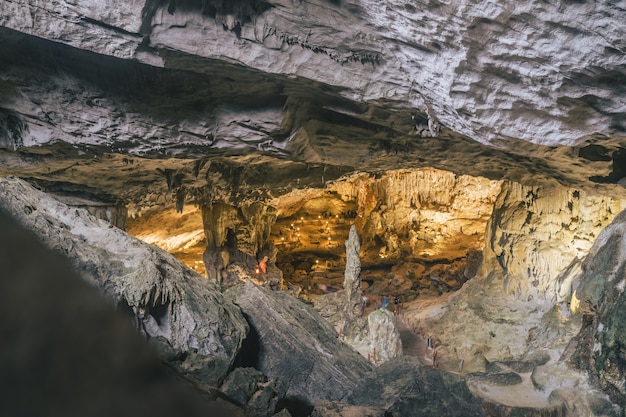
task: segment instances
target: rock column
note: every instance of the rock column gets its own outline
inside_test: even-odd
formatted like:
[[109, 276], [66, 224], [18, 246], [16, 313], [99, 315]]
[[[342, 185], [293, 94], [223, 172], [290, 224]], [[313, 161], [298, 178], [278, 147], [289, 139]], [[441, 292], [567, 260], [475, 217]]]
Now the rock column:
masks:
[[346, 247], [346, 265], [344, 277], [344, 287], [346, 299], [345, 298], [344, 316], [346, 322], [351, 322], [363, 316], [363, 308], [361, 282], [359, 277], [361, 269], [360, 256], [360, 241], [354, 225], [351, 225], [348, 239], [345, 243]]

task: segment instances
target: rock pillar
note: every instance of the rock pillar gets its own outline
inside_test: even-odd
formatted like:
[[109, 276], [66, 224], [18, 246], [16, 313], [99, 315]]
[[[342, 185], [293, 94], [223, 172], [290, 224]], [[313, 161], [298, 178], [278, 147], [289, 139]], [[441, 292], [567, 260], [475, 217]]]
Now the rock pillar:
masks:
[[346, 247], [346, 264], [344, 276], [345, 303], [344, 312], [345, 322], [353, 321], [363, 316], [363, 308], [361, 282], [359, 277], [361, 269], [360, 256], [360, 241], [354, 225], [350, 228], [348, 239], [345, 243]]

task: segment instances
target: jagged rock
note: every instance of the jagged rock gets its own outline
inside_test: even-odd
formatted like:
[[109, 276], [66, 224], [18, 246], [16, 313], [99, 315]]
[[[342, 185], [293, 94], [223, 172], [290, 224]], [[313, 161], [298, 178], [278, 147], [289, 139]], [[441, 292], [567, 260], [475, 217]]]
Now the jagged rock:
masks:
[[[34, 416], [131, 416], [145, 413], [154, 417], [180, 415], [182, 409], [187, 416], [223, 416], [244, 417], [243, 411], [222, 400], [209, 401], [158, 360], [128, 323], [98, 291], [79, 276], [68, 260], [43, 245], [38, 235], [20, 226], [0, 208], [0, 263], [3, 277], [0, 281], [0, 291], [5, 298], [0, 305], [0, 387], [0, 411], [2, 415], [19, 417]], [[3, 188], [1, 199], [12, 198]], [[17, 196], [17, 200], [29, 196]]]
[[[222, 1], [199, 2], [131, 3], [121, 6], [116, 2], [81, 2], [79, 6], [63, 1], [44, 1], [35, 6], [24, 0], [2, 3], [0, 24], [8, 28], [102, 54], [173, 68], [184, 67], [194, 71], [211, 73], [211, 62], [234, 63], [262, 74], [284, 74], [337, 88], [345, 98], [407, 110], [406, 118], [418, 132], [432, 137], [440, 123], [472, 138], [494, 143], [503, 138], [518, 138], [543, 144], [572, 144], [596, 132], [608, 134], [624, 126], [615, 109], [624, 105], [623, 99], [612, 86], [621, 83], [624, 45], [623, 10], [612, 2], [593, 5], [584, 3], [540, 4], [530, 1], [492, 5], [484, 0], [464, 1], [458, 4], [418, 5], [340, 2], [272, 0], [241, 2], [227, 8]], [[233, 123], [234, 132], [242, 136], [251, 135], [242, 123]], [[593, 100], [580, 99], [587, 91], [594, 91]], [[214, 128], [220, 136], [225, 136], [217, 127], [229, 124], [227, 119]], [[410, 120], [410, 112], [419, 115], [418, 120]], [[109, 12], [123, 6], [122, 14]], [[257, 146], [268, 141], [262, 135]], [[218, 112], [228, 116], [228, 108]], [[237, 13], [242, 8], [250, 12]]]
[[244, 313], [254, 332], [256, 340], [248, 340], [241, 354], [249, 358], [249, 362], [272, 379], [278, 377], [290, 382], [286, 397], [308, 403], [323, 400], [340, 400], [346, 396], [371, 369], [370, 364], [361, 356], [340, 341], [335, 330], [309, 306], [288, 294], [275, 292], [259, 287], [248, 281], [244, 285], [231, 288], [226, 294], [231, 297]]
[[424, 367], [417, 358], [408, 356], [394, 359], [383, 364], [357, 386], [346, 401], [351, 404], [381, 408], [396, 416], [407, 416], [426, 417], [435, 416], [460, 417], [483, 416], [479, 401], [472, 396], [464, 380], [460, 377], [438, 369]]
[[257, 390], [259, 384], [265, 382], [266, 378], [261, 372], [253, 368], [237, 368], [230, 373], [220, 388], [220, 391], [232, 400], [240, 405], [244, 406]]
[[204, 355], [193, 352], [189, 352], [183, 360], [175, 363], [177, 367], [186, 377], [198, 380], [207, 385], [216, 389], [220, 387], [227, 375], [231, 364], [223, 358], [211, 355]]
[[578, 190], [561, 187], [534, 187], [505, 182], [495, 204], [494, 215], [489, 222], [486, 232], [486, 244], [482, 276], [491, 273], [495, 278], [493, 284], [502, 286], [506, 292], [523, 300], [538, 299], [555, 303], [568, 299], [572, 290], [571, 276], [569, 280], [557, 279], [577, 258], [582, 258], [589, 250], [598, 235], [626, 205], [624, 199], [597, 196]]
[[399, 332], [396, 323], [396, 319], [395, 314], [385, 309], [377, 309], [368, 315], [368, 319], [369, 337], [372, 348], [376, 350], [376, 358], [377, 362], [384, 362], [402, 355], [402, 345]]
[[315, 404], [315, 406], [311, 414], [311, 417], [382, 417], [387, 417], [390, 415], [385, 410], [381, 408], [352, 405], [347, 403], [329, 402], [320, 402]]
[[520, 384], [523, 381], [520, 375], [514, 372], [501, 372], [499, 373], [473, 373], [467, 375], [468, 381], [475, 382], [480, 382], [487, 383], [493, 385], [507, 386]]
[[14, 215], [18, 221], [38, 235], [46, 245], [69, 257], [82, 276], [100, 289], [103, 293], [131, 315], [135, 312], [140, 327], [150, 336], [164, 336], [177, 352], [195, 350], [199, 353], [220, 356], [232, 363], [247, 332], [247, 323], [236, 306], [224, 299], [217, 286], [184, 266], [170, 255], [159, 249], [131, 237], [122, 231], [80, 209], [72, 209], [16, 178], [2, 178], [0, 182], [0, 205]]
[[363, 303], [362, 298], [361, 281], [359, 275], [361, 270], [360, 255], [360, 244], [356, 228], [353, 224], [350, 228], [348, 239], [345, 243], [346, 249], [346, 262], [343, 285], [346, 298], [344, 306], [344, 315], [347, 322], [355, 320], [363, 316]]
[[625, 370], [626, 358], [626, 296], [624, 292], [626, 281], [624, 274], [626, 246], [626, 212], [622, 212], [600, 233], [582, 264], [582, 274], [578, 276], [580, 283], [575, 295], [580, 299], [583, 324], [577, 341], [578, 345], [572, 359], [581, 369], [588, 370], [598, 378], [603, 389], [619, 404], [626, 404]]
[[246, 414], [252, 417], [269, 417], [273, 415], [277, 404], [284, 396], [287, 389], [287, 384], [278, 378], [270, 380], [259, 371], [253, 368], [236, 368], [228, 375], [220, 389], [221, 392], [231, 400], [244, 407]]

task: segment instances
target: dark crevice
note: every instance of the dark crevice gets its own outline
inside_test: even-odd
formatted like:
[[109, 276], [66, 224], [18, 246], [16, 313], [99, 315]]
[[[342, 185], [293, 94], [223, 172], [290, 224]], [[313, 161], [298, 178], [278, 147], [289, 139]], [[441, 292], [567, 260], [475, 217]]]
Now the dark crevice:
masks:
[[261, 344], [259, 335], [255, 328], [251, 323], [248, 315], [243, 314], [249, 325], [250, 329], [245, 339], [243, 340], [241, 348], [234, 360], [233, 367], [250, 367], [258, 369], [259, 361], [261, 350]]

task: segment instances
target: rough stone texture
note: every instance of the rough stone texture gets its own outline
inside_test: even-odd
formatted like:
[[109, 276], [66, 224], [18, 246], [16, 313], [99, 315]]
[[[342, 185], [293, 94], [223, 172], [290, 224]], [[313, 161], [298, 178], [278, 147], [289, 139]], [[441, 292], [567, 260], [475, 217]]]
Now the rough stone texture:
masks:
[[[0, 308], [0, 415], [18, 417], [37, 416], [98, 417], [113, 416], [129, 417], [146, 414], [154, 417], [180, 415], [182, 409], [187, 416], [223, 416], [244, 417], [243, 411], [224, 401], [209, 401], [160, 362], [128, 323], [128, 319], [115, 312], [109, 301], [104, 299], [95, 288], [79, 276], [68, 260], [43, 245], [39, 236], [23, 227], [0, 210], [0, 263], [2, 270], [0, 290], [4, 298]], [[3, 187], [2, 198], [6, 196]]]
[[345, 294], [344, 307], [344, 316], [346, 321], [353, 321], [363, 316], [363, 305], [361, 283], [359, 275], [361, 270], [360, 253], [360, 243], [356, 228], [353, 224], [350, 229], [348, 239], [345, 243], [346, 251], [346, 263], [344, 275], [343, 289]]
[[376, 361], [384, 362], [402, 355], [402, 345], [398, 328], [397, 328], [395, 314], [385, 309], [377, 309], [368, 315], [368, 321], [369, 337], [372, 348], [376, 350]]
[[381, 408], [361, 406], [358, 406], [344, 403], [330, 402], [321, 402], [316, 404], [311, 414], [311, 417], [384, 417], [388, 416], [385, 410]]
[[[624, 98], [615, 92], [623, 91], [625, 34], [623, 26], [624, 8], [619, 2], [546, 4], [530, 1], [493, 4], [486, 0], [469, 0], [447, 5], [439, 3], [408, 4], [396, 0], [388, 3], [314, 0], [295, 2], [288, 0], [244, 1], [228, 6], [220, 2], [148, 2], [42, 1], [35, 6], [24, 0], [2, 2], [0, 25], [9, 28], [103, 54], [169, 67], [185, 66], [202, 72], [201, 63], [211, 59], [237, 63], [250, 69], [273, 74], [286, 74], [342, 88], [344, 97], [371, 103], [385, 101], [391, 106], [419, 111], [426, 131], [431, 132], [435, 121], [480, 140], [493, 141], [503, 138], [519, 138], [544, 144], [573, 143], [595, 132], [609, 133], [624, 128], [619, 109], [624, 106]], [[110, 13], [121, 8], [122, 13]]]
[[481, 249], [484, 245], [484, 229], [493, 209], [493, 205], [502, 183], [485, 178], [457, 175], [453, 172], [433, 169], [417, 169], [413, 170], [390, 170], [378, 177], [371, 175], [354, 175], [342, 181], [335, 181], [326, 187], [347, 201], [356, 200], [358, 216], [355, 220], [363, 248], [367, 250], [377, 242], [383, 242], [384, 246], [375, 255], [376, 259], [367, 259], [368, 262], [387, 262], [400, 261], [409, 257], [426, 261], [451, 260], [465, 257], [470, 249]]
[[626, 348], [626, 297], [623, 292], [626, 282], [624, 256], [626, 245], [626, 212], [622, 212], [603, 230], [594, 243], [582, 265], [582, 272], [579, 277], [580, 285], [577, 290], [577, 295], [581, 302], [581, 312], [583, 316], [583, 327], [579, 336], [577, 350], [573, 356], [573, 360], [580, 367], [589, 371], [598, 378], [602, 387], [612, 397], [613, 401], [622, 405], [626, 404], [625, 368], [626, 362], [624, 353]]
[[368, 362], [361, 356], [339, 340], [336, 331], [310, 307], [288, 294], [269, 291], [248, 281], [244, 285], [230, 289], [228, 293], [244, 313], [258, 339], [249, 343], [257, 346], [241, 354], [248, 356], [257, 369], [272, 378], [280, 377], [288, 382], [287, 396], [310, 404], [322, 400], [340, 400], [346, 397], [371, 368]]
[[356, 405], [376, 407], [389, 411], [394, 415], [402, 416], [409, 415], [418, 417], [435, 416], [460, 417], [483, 416], [479, 401], [473, 397], [464, 381], [461, 377], [436, 369], [423, 367], [417, 358], [411, 357], [402, 357], [385, 363], [379, 367], [365, 380], [360, 384], [348, 398], [347, 402]]
[[287, 389], [287, 385], [279, 379], [268, 380], [266, 376], [254, 368], [237, 368], [228, 375], [220, 389], [221, 392], [234, 402], [244, 407], [245, 412], [250, 416], [259, 417], [269, 417], [273, 415], [278, 401], [283, 398]]
[[572, 273], [557, 280], [561, 273], [572, 267], [575, 262], [586, 255], [598, 235], [626, 205], [626, 201], [622, 199], [593, 195], [580, 190], [558, 187], [533, 187], [512, 183], [504, 183], [495, 205], [493, 215], [486, 230], [486, 244], [482, 275], [492, 274], [494, 285], [501, 285], [505, 292], [523, 300], [539, 299], [555, 303], [568, 299], [572, 292]]
[[141, 321], [140, 325], [149, 336], [164, 336], [177, 351], [196, 350], [200, 353], [224, 357], [232, 363], [248, 330], [247, 323], [236, 306], [224, 299], [218, 288], [181, 264], [170, 255], [157, 248], [135, 239], [104, 221], [96, 219], [84, 210], [72, 209], [16, 178], [2, 178], [0, 182], [0, 206], [15, 216], [18, 221], [38, 235], [47, 246], [69, 257], [81, 274], [120, 306], [136, 312]]

